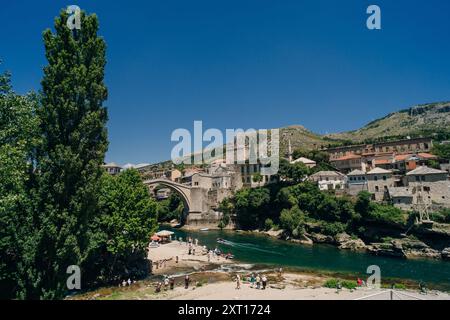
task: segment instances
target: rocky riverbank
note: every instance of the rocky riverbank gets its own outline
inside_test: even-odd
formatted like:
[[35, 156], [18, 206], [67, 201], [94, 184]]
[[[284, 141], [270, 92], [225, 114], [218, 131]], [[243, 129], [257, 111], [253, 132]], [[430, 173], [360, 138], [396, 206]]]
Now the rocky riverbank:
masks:
[[365, 242], [364, 240], [346, 233], [340, 233], [334, 236], [324, 234], [317, 232], [304, 233], [301, 237], [297, 238], [292, 237], [282, 230], [258, 231], [254, 231], [273, 237], [284, 240], [306, 245], [321, 244], [326, 244], [333, 245], [342, 250], [348, 250], [365, 252], [376, 255], [387, 256], [408, 259], [420, 258], [439, 259], [450, 261], [450, 233], [447, 226], [438, 225], [435, 230], [431, 229], [422, 230], [418, 229], [414, 232], [429, 241], [421, 240], [417, 239], [415, 235], [406, 236], [395, 238], [385, 237], [382, 242], [372, 241]]

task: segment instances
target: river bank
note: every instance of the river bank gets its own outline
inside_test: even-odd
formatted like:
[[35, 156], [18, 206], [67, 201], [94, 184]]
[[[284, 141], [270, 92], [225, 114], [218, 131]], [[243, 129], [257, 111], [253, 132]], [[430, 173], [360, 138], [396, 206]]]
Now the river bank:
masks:
[[[438, 224], [431, 229], [425, 229], [415, 228], [415, 233], [405, 236], [400, 232], [384, 231], [376, 229], [372, 230], [369, 229], [364, 240], [360, 238], [350, 235], [344, 232], [333, 236], [324, 234], [310, 226], [310, 231], [297, 238], [293, 238], [283, 230], [268, 230], [238, 231], [261, 234], [277, 239], [305, 245], [324, 244], [332, 245], [341, 250], [347, 250], [366, 253], [374, 255], [385, 256], [406, 259], [422, 259], [420, 258], [450, 261], [450, 225], [444, 224]], [[421, 235], [420, 239], [415, 235]], [[376, 234], [376, 237], [370, 234]], [[438, 244], [435, 243], [438, 238]]]
[[219, 255], [208, 255], [208, 251], [201, 245], [193, 245], [193, 249], [190, 255], [189, 252], [189, 247], [187, 242], [173, 241], [173, 242], [161, 245], [155, 248], [150, 247], [148, 253], [148, 258], [152, 263], [152, 275], [163, 275], [180, 273], [187, 270], [192, 270], [196, 271], [201, 270], [205, 271], [213, 268], [219, 266], [231, 265], [234, 262]]
[[[203, 272], [190, 274], [193, 284], [186, 290], [181, 277], [175, 278], [176, 284], [174, 290], [164, 289], [159, 293], [155, 292], [156, 282], [144, 281], [125, 288], [106, 288], [71, 298], [75, 300], [232, 300], [236, 301], [249, 299], [256, 300], [352, 300], [360, 299], [365, 300], [391, 300], [390, 292], [387, 288], [373, 289], [365, 287], [351, 290], [344, 288], [340, 290], [322, 287], [328, 278], [306, 274], [284, 273], [282, 280], [276, 280], [275, 273], [268, 273], [269, 285], [265, 290], [257, 289], [244, 281], [241, 285], [241, 289], [237, 290], [231, 275], [221, 272]], [[418, 290], [395, 290], [394, 300], [450, 300], [450, 295], [446, 293], [437, 291], [429, 291], [425, 294], [421, 294]]]
[[[409, 297], [403, 295], [403, 299], [447, 299], [450, 292], [450, 269], [447, 262], [429, 259], [409, 260], [371, 255], [347, 250], [338, 250], [333, 246], [322, 244], [304, 245], [283, 240], [278, 240], [273, 237], [258, 233], [211, 230], [207, 232], [177, 229], [172, 229], [175, 233], [174, 238], [191, 238], [200, 240], [194, 254], [189, 255], [189, 247], [186, 243], [177, 241], [154, 248], [149, 248], [148, 257], [152, 262], [153, 271], [150, 277], [142, 281], [138, 281], [129, 286], [108, 287], [72, 297], [70, 299], [152, 300], [159, 299], [197, 299], [201, 300], [212, 299], [226, 299], [243, 300], [249, 297], [262, 300], [293, 299], [305, 300], [310, 299], [357, 299], [368, 295], [379, 294], [372, 299], [390, 299], [390, 295], [385, 291], [394, 286]], [[340, 281], [354, 284], [358, 278], [366, 281], [370, 275], [367, 271], [368, 266], [378, 266], [381, 271], [381, 289], [358, 288], [354, 290], [343, 289], [339, 291], [324, 287], [328, 281], [336, 279]], [[252, 289], [246, 281], [251, 273], [267, 275], [269, 282], [267, 291]], [[166, 276], [174, 277], [176, 283], [175, 290], [163, 290], [159, 293], [155, 292], [156, 284], [163, 281]], [[224, 253], [232, 253], [236, 259], [230, 260], [217, 256], [208, 259], [204, 246], [213, 249], [217, 247]], [[234, 279], [237, 273], [243, 278], [242, 290], [236, 290]], [[431, 291], [426, 295], [419, 294], [419, 283], [423, 283]], [[184, 289], [184, 275], [190, 275], [190, 286], [188, 290]], [[226, 239], [225, 243], [217, 243], [217, 238]], [[283, 271], [282, 276], [277, 275], [280, 267]]]

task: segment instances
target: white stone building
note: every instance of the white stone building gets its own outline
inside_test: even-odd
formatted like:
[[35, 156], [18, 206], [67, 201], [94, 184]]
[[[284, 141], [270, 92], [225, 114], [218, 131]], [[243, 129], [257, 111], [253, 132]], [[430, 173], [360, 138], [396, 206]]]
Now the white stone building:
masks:
[[340, 190], [344, 189], [347, 179], [345, 175], [339, 172], [335, 171], [321, 171], [309, 176], [309, 180], [318, 184], [318, 186], [321, 191], [332, 190]]
[[301, 157], [291, 162], [291, 164], [302, 163], [309, 168], [313, 168], [316, 167], [317, 163], [314, 161], [310, 159], [303, 157]]
[[392, 171], [380, 168], [374, 168], [374, 169], [366, 173], [368, 191], [373, 194], [373, 199], [377, 201], [381, 201], [385, 200], [388, 194], [389, 188], [393, 188], [395, 184]]
[[360, 192], [364, 191], [368, 191], [368, 181], [366, 175], [366, 173], [361, 170], [354, 170], [347, 175], [347, 179], [346, 190], [347, 194], [354, 196], [358, 195]]
[[102, 166], [108, 174], [112, 175], [116, 175], [120, 173], [122, 170], [122, 168], [118, 165], [116, 163], [112, 162], [113, 163], [109, 163]]

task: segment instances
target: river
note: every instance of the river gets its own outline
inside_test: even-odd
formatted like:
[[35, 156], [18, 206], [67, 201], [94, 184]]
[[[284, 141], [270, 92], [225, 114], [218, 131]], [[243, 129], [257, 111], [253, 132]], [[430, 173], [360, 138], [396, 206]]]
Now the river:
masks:
[[[276, 239], [265, 235], [230, 231], [223, 231], [213, 230], [205, 232], [197, 231], [189, 231], [178, 229], [169, 229], [175, 232], [176, 237], [190, 237], [199, 239], [200, 244], [212, 248], [218, 247], [224, 253], [232, 253], [239, 262], [260, 266], [289, 268], [308, 271], [337, 273], [349, 275], [356, 277], [367, 277], [366, 271], [369, 266], [376, 265], [380, 267], [382, 278], [409, 280], [417, 283], [422, 281], [431, 287], [450, 291], [450, 262], [427, 259], [407, 260], [395, 258], [370, 255], [370, 254], [340, 250], [330, 245], [302, 245]], [[218, 237], [227, 240], [227, 245], [217, 243]]]

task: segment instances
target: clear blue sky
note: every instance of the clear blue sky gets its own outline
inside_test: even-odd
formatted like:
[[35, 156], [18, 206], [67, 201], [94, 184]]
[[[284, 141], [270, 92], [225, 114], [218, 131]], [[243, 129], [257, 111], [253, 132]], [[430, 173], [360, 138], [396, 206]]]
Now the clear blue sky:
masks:
[[[39, 89], [45, 59], [41, 35], [44, 29], [53, 25], [53, 20], [61, 8], [74, 4], [99, 16], [101, 27], [100, 33], [108, 44], [106, 80], [109, 90], [109, 150], [106, 160], [121, 163], [153, 162], [168, 159], [173, 145], [169, 138], [175, 128], [193, 128], [193, 120], [202, 120], [206, 128], [272, 128], [299, 123], [316, 132], [323, 133], [355, 129], [376, 118], [398, 109], [421, 103], [450, 100], [450, 0], [411, 1], [403, 0], [284, 1], [248, 0], [80, 1], [69, 2], [52, 0], [28, 1], [2, 1], [0, 9], [0, 57], [5, 62], [0, 68], [12, 71], [14, 88], [20, 93]], [[372, 3], [382, 8], [382, 31], [369, 31], [366, 27], [366, 8]]]

